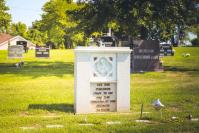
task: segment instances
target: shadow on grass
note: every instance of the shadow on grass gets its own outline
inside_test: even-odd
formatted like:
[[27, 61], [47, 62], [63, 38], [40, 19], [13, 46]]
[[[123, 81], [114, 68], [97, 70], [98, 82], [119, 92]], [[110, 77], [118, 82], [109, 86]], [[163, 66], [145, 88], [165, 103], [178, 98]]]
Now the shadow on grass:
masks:
[[38, 61], [35, 61], [31, 62], [25, 62], [25, 64], [23, 68], [16, 68], [14, 64], [12, 63], [0, 63], [0, 74], [15, 74], [17, 76], [25, 76], [34, 78], [46, 76], [54, 76], [61, 77], [65, 74], [69, 74], [73, 75], [74, 71], [74, 66], [73, 62], [52, 62]]
[[28, 107], [28, 109], [37, 109], [49, 111], [57, 111], [61, 112], [74, 113], [73, 104], [64, 104], [60, 103], [62, 104], [30, 104]]
[[164, 70], [167, 71], [174, 71], [181, 72], [194, 71], [199, 71], [199, 69], [187, 67], [186, 68], [182, 66], [164, 66]]
[[[192, 73], [199, 72], [199, 68], [194, 68], [179, 66], [164, 66], [164, 70], [162, 71], [166, 71], [181, 72], [185, 72], [189, 73], [194, 72]], [[154, 72], [152, 71], [143, 71], [141, 72], [130, 72], [133, 74], [144, 74], [148, 72]]]

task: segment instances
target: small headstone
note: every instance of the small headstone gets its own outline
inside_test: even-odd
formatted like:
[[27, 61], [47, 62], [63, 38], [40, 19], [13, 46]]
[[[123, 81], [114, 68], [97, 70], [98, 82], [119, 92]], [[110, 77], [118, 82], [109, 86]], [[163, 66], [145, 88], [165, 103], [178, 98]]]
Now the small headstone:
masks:
[[162, 71], [163, 69], [161, 65], [160, 64], [160, 60], [159, 56], [160, 52], [160, 45], [158, 41], [152, 40], [134, 40], [133, 43], [133, 51], [131, 55], [131, 72], [139, 72], [156, 71]]
[[172, 45], [168, 44], [162, 44], [160, 48], [160, 55], [161, 57], [166, 56], [173, 56], [175, 51], [173, 50]]
[[50, 54], [50, 48], [48, 47], [36, 47], [35, 50], [35, 56], [41, 58], [49, 58]]
[[8, 46], [8, 58], [23, 58], [23, 52], [24, 54], [23, 46], [19, 45], [11, 45], [13, 46]]

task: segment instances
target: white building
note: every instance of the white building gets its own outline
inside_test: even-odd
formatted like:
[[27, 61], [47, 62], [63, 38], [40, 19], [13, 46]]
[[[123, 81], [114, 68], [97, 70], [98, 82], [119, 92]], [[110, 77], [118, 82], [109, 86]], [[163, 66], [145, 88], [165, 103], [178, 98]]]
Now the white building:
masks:
[[7, 50], [8, 48], [9, 43], [11, 45], [16, 45], [17, 43], [17, 41], [26, 41], [27, 43], [27, 47], [30, 49], [28, 50], [35, 49], [36, 45], [20, 36], [12, 36], [8, 34], [0, 34], [0, 50]]

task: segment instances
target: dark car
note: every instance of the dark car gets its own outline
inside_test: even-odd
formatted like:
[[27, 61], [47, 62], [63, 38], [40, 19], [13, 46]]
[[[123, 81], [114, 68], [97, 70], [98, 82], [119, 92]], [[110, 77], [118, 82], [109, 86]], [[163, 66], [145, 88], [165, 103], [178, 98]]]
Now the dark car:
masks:
[[[100, 42], [101, 40], [102, 42], [105, 46], [106, 47], [116, 47], [117, 46], [116, 43], [116, 39], [114, 37], [110, 36], [103, 36], [99, 38]], [[98, 45], [99, 45], [99, 44], [98, 43]]]

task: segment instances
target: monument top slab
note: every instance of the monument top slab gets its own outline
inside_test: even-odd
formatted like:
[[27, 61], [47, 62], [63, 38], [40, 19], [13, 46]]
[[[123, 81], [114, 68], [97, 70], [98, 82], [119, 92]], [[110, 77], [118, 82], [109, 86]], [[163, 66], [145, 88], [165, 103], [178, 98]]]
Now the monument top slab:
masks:
[[77, 48], [73, 51], [78, 52], [82, 52], [97, 53], [130, 53], [132, 50], [128, 47], [75, 47]]

